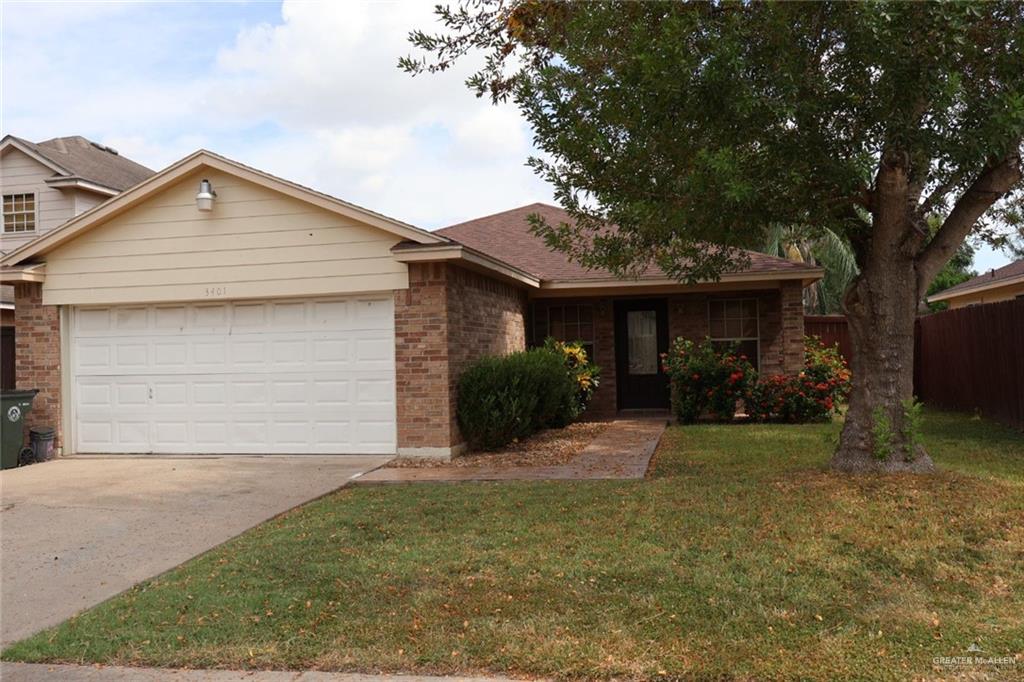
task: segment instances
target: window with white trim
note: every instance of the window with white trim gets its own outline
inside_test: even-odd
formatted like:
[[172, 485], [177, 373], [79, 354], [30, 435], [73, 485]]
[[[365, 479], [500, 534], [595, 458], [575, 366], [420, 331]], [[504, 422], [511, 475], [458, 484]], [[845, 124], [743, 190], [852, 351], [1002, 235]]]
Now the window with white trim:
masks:
[[758, 303], [757, 299], [723, 299], [709, 301], [709, 333], [713, 346], [722, 350], [735, 347], [738, 354], [745, 355], [755, 368], [759, 368], [759, 344]]
[[6, 194], [2, 195], [3, 209], [3, 233], [12, 233], [31, 232], [35, 230], [36, 222], [36, 208], [35, 195], [31, 193], [21, 193], [17, 194]]

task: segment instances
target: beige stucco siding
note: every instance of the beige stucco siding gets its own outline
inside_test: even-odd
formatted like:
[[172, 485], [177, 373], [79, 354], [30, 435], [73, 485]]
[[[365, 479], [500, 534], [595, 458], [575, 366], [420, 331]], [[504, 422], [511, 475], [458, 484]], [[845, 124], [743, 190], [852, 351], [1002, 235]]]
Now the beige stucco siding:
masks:
[[[140, 204], [48, 253], [43, 298], [45, 304], [96, 304], [306, 296], [408, 288], [407, 266], [394, 260], [389, 250], [400, 239], [393, 235], [219, 171], [208, 170], [188, 176]], [[201, 177], [210, 179], [218, 195], [212, 212], [198, 212], [194, 197]]]
[[57, 174], [53, 170], [18, 150], [10, 149], [0, 157], [0, 185], [3, 194], [33, 193], [36, 197], [36, 231], [28, 233], [3, 233], [0, 239], [2, 251], [8, 252], [45, 232], [58, 226], [75, 215], [75, 199], [73, 195], [46, 185], [45, 180]]

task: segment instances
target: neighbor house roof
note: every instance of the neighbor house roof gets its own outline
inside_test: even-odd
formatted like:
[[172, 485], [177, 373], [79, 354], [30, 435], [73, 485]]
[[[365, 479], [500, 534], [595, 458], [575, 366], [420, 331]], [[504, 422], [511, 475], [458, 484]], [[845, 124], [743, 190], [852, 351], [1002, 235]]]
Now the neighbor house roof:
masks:
[[122, 191], [154, 175], [154, 171], [121, 155], [114, 149], [91, 141], [81, 136], [59, 137], [36, 143], [8, 134], [1, 142], [18, 148], [53, 169], [58, 176], [47, 181], [50, 185], [59, 185], [61, 180], [91, 183], [111, 190]]
[[[531, 233], [528, 217], [533, 214], [541, 216], [548, 224], [571, 223], [572, 217], [561, 208], [541, 203], [529, 205], [461, 223], [437, 230], [437, 233], [529, 273], [549, 283], [580, 284], [621, 279], [604, 269], [588, 269], [549, 247], [543, 239]], [[806, 264], [749, 251], [750, 267], [742, 272], [727, 274], [726, 279], [771, 275], [780, 278], [820, 278], [821, 270]], [[636, 278], [641, 282], [667, 280], [668, 276], [657, 266], [651, 265]]]
[[1024, 282], [1024, 258], [997, 269], [994, 269], [928, 297], [930, 302], [947, 300], [959, 296], [1009, 285]]

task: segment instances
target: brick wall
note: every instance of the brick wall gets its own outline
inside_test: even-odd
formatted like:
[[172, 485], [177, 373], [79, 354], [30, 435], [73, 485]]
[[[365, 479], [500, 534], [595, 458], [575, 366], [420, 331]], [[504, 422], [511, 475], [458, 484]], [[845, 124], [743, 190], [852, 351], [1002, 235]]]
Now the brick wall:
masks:
[[526, 295], [524, 290], [514, 286], [459, 267], [449, 265], [447, 269], [447, 284], [449, 351], [449, 404], [450, 426], [453, 444], [461, 442], [462, 438], [458, 431], [456, 406], [457, 402], [457, 384], [463, 370], [474, 360], [488, 355], [502, 355], [526, 349], [524, 315], [526, 307]]
[[803, 368], [803, 343], [804, 329], [802, 289], [801, 282], [782, 282], [780, 289], [760, 296], [761, 316], [761, 374], [797, 373]]
[[525, 349], [525, 293], [516, 287], [458, 267], [441, 263], [414, 263], [409, 265], [410, 289], [395, 291], [397, 413], [398, 419], [398, 446], [401, 453], [443, 456], [462, 441], [457, 425], [456, 407], [458, 378], [467, 364], [479, 357]]
[[398, 446], [400, 450], [412, 448], [447, 448], [452, 445], [448, 425], [450, 421], [448, 394], [448, 348], [446, 267], [443, 263], [414, 263], [409, 265], [409, 289], [395, 291], [396, 375]]
[[62, 437], [60, 323], [58, 306], [42, 306], [42, 285], [38, 283], [20, 283], [15, 285], [15, 326], [16, 330], [15, 351], [15, 365], [16, 385], [17, 389], [40, 389], [26, 420], [27, 427], [40, 426], [50, 426], [57, 429], [56, 447], [62, 447]]
[[[762, 373], [770, 374], [799, 371], [803, 361], [803, 330], [802, 287], [799, 282], [783, 283], [781, 289], [742, 291], [723, 293], [703, 293], [679, 294], [663, 296], [668, 302], [668, 325], [670, 342], [678, 336], [700, 342], [708, 335], [708, 300], [725, 298], [754, 298], [758, 299], [760, 340], [760, 363]], [[593, 418], [607, 418], [615, 415], [617, 410], [614, 320], [614, 305], [612, 300], [605, 298], [536, 299], [533, 303], [533, 315], [544, 315], [548, 306], [581, 303], [591, 303], [594, 307], [595, 340], [594, 360], [601, 368], [601, 385], [595, 394], [586, 416]], [[538, 344], [543, 339], [534, 339]]]

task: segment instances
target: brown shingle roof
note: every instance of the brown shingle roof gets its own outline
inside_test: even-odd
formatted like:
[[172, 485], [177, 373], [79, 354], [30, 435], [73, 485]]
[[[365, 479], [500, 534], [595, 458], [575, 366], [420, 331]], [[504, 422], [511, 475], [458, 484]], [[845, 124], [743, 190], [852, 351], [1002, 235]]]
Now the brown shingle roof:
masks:
[[945, 297], [952, 294], [961, 293], [980, 287], [986, 287], [998, 284], [1002, 281], [1024, 276], [1024, 258], [997, 269], [991, 270], [933, 295]]
[[[537, 203], [442, 228], [437, 233], [534, 275], [544, 280], [555, 281], [589, 280], [614, 277], [609, 271], [602, 269], [589, 270], [567, 259], [565, 255], [551, 250], [542, 239], [531, 233], [527, 217], [536, 212], [550, 224], [572, 221], [570, 215], [561, 208], [541, 203]], [[748, 252], [752, 266], [743, 272], [755, 273], [778, 272], [809, 269], [809, 265], [754, 252]], [[647, 268], [640, 279], [661, 279], [667, 277], [661, 269], [653, 265]]]
[[81, 136], [74, 136], [55, 138], [37, 143], [12, 136], [11, 137], [64, 170], [69, 177], [77, 177], [115, 190], [122, 191], [155, 174], [152, 170], [120, 155], [108, 147], [94, 143]]

